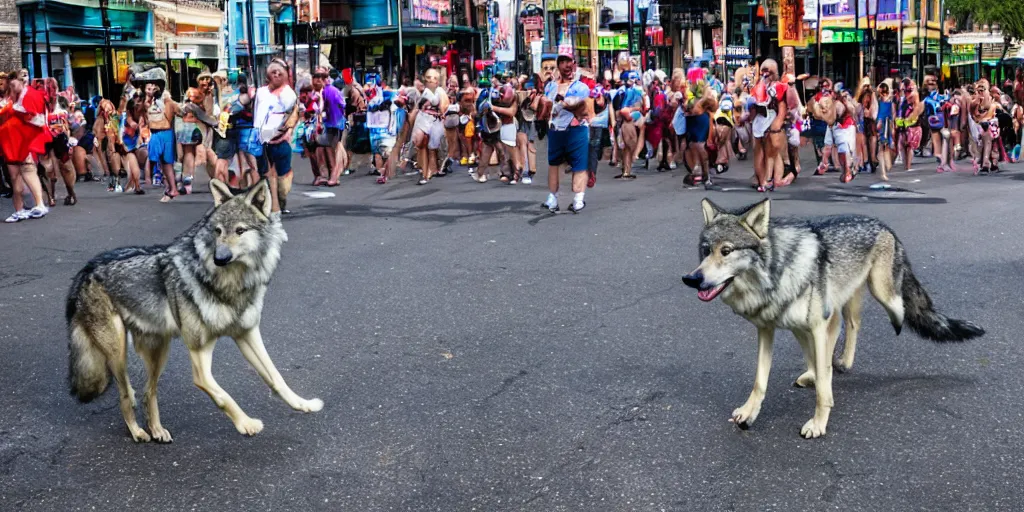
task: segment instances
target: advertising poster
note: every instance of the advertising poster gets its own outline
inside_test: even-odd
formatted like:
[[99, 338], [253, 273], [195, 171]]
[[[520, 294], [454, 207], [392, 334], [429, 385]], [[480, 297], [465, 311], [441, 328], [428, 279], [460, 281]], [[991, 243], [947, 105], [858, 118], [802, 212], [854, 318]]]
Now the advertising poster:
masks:
[[515, 19], [511, 0], [493, 0], [488, 10], [490, 49], [493, 54], [495, 61], [504, 62], [515, 61], [516, 34]]
[[802, 12], [803, 4], [802, 0], [779, 0], [779, 14], [778, 21], [779, 30], [778, 37], [778, 43], [780, 47], [795, 46], [804, 46], [803, 24], [802, 20], [803, 14]]

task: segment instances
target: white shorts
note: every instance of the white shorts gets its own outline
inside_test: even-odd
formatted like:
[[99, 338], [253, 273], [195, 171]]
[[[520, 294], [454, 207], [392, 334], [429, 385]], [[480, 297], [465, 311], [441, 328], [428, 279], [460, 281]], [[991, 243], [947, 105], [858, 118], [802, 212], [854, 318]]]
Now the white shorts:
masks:
[[789, 129], [788, 138], [788, 144], [793, 147], [800, 147], [800, 132], [796, 127]]
[[753, 134], [755, 138], [763, 138], [777, 116], [777, 112], [769, 109], [767, 117], [758, 115], [753, 119]]
[[503, 124], [500, 130], [500, 140], [506, 145], [512, 147], [516, 147], [517, 126], [513, 120], [513, 123], [507, 124]]
[[856, 127], [852, 126], [848, 128], [841, 128], [836, 125], [828, 128], [825, 135], [825, 146], [836, 146], [838, 153], [844, 153], [848, 155], [853, 155], [856, 144]]
[[439, 149], [445, 133], [443, 125], [439, 120], [431, 115], [421, 111], [416, 117], [414, 128], [428, 136], [428, 149], [433, 150]]

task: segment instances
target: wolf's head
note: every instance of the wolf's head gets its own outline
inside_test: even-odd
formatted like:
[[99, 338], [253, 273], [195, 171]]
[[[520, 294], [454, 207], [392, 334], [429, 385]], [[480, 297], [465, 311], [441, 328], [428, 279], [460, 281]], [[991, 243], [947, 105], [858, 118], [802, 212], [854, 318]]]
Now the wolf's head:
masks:
[[770, 201], [766, 199], [760, 202], [737, 211], [724, 210], [705, 198], [702, 203], [705, 225], [700, 237], [699, 252], [701, 263], [692, 273], [681, 278], [686, 285], [698, 290], [698, 298], [706, 302], [711, 301], [728, 289], [733, 280], [746, 272], [755, 271], [763, 266], [764, 260], [762, 251], [768, 236], [770, 207]]
[[212, 264], [217, 267], [226, 267], [237, 264], [261, 271], [268, 264], [276, 266], [280, 244], [286, 239], [279, 216], [271, 213], [271, 195], [267, 181], [263, 179], [249, 189], [236, 196], [225, 183], [215, 179], [209, 182], [215, 208], [196, 237], [196, 246], [205, 265]]

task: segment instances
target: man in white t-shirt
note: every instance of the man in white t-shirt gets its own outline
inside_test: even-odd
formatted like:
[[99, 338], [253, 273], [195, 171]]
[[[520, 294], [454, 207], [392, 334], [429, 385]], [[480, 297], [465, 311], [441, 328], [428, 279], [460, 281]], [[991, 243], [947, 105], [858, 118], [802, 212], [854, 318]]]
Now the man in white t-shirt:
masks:
[[292, 183], [292, 148], [291, 144], [292, 132], [298, 118], [297, 95], [288, 83], [288, 65], [282, 59], [274, 59], [267, 68], [268, 84], [258, 89], [254, 104], [254, 130], [263, 146], [263, 156], [258, 159], [259, 175], [268, 177], [272, 198], [272, 212], [290, 213], [286, 208], [286, 199]]

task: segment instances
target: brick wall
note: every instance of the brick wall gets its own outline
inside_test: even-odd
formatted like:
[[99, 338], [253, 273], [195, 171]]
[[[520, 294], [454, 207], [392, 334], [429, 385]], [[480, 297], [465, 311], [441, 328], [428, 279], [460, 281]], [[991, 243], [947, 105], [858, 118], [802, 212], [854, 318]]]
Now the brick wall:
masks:
[[14, 70], [21, 67], [21, 57], [18, 33], [19, 22], [18, 11], [15, 5], [15, 0], [0, 0], [0, 71]]

